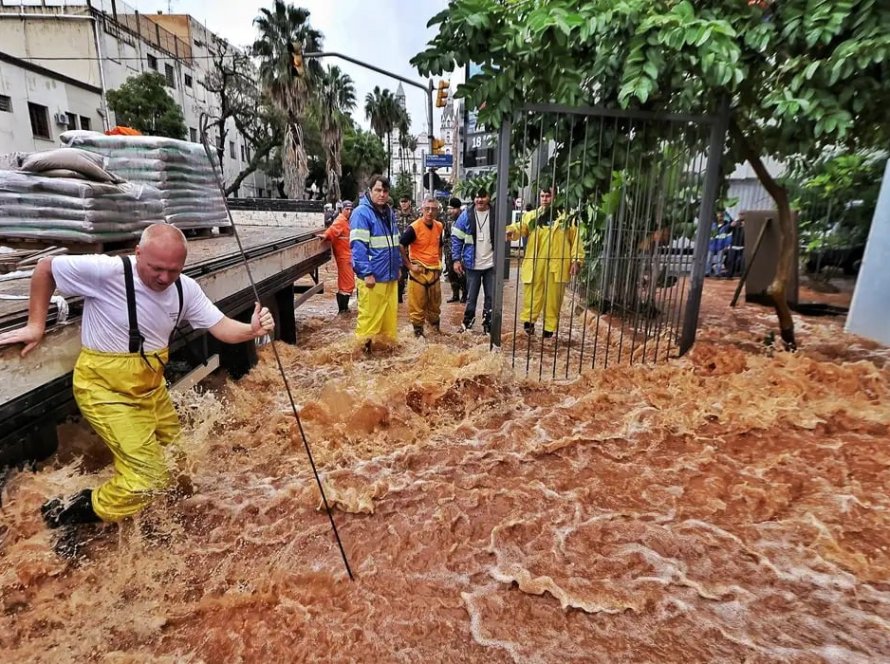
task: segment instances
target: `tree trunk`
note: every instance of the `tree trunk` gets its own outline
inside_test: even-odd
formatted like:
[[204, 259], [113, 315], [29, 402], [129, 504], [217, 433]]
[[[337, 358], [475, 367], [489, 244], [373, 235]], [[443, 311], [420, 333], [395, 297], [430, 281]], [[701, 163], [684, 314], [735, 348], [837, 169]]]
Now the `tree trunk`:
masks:
[[778, 183], [768, 172], [759, 155], [735, 121], [731, 125], [732, 136], [738, 143], [746, 160], [750, 163], [761, 183], [773, 199], [776, 205], [778, 214], [779, 256], [774, 279], [768, 288], [767, 293], [773, 301], [779, 322], [781, 337], [787, 350], [795, 350], [797, 346], [795, 338], [794, 325], [786, 294], [786, 283], [793, 269], [794, 253], [794, 244], [798, 239], [792, 216], [787, 190]]
[[305, 197], [305, 181], [308, 170], [307, 160], [302, 140], [302, 132], [299, 126], [292, 122], [288, 126], [285, 133], [283, 158], [284, 184], [289, 198], [301, 200]]

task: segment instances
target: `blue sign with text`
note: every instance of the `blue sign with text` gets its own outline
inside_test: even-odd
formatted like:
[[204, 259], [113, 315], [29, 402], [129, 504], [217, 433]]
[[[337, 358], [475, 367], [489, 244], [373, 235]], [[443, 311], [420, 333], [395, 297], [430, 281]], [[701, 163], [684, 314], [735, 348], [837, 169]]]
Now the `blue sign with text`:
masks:
[[439, 155], [425, 155], [425, 168], [450, 167], [453, 165], [453, 155], [449, 154]]

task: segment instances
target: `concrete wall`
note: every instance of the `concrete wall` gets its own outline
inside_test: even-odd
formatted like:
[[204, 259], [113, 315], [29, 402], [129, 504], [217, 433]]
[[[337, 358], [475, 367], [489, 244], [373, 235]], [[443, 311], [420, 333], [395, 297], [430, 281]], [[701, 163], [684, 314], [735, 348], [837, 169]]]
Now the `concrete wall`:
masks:
[[[58, 147], [59, 137], [68, 127], [56, 124], [54, 116], [60, 112], [69, 112], [81, 117], [88, 117], [93, 129], [101, 129], [100, 95], [44, 75], [26, 70], [0, 60], [0, 94], [11, 97], [11, 112], [0, 112], [0, 153], [11, 152], [31, 152]], [[28, 108], [28, 101], [48, 107], [49, 140], [33, 136]]]
[[323, 212], [287, 212], [271, 211], [241, 210], [233, 209], [232, 214], [236, 225], [263, 226], [270, 227], [317, 228], [321, 231], [324, 227]]
[[[202, 84], [212, 66], [207, 45], [214, 35], [188, 15], [150, 16], [153, 21], [170, 28], [182, 39], [190, 43], [193, 57], [189, 60], [173, 57], [149, 43], [121, 29], [112, 22], [100, 23], [99, 40], [106, 89], [117, 89], [130, 77], [150, 70], [148, 56], [156, 57], [158, 74], [165, 74], [166, 64], [174, 68], [174, 85], [166, 89], [182, 109], [185, 123], [199, 137], [201, 114], [219, 113], [217, 100]], [[100, 96], [65, 83], [50, 75], [35, 74], [14, 64], [0, 61], [0, 93], [13, 97], [13, 114], [0, 112], [0, 154], [50, 149], [59, 145], [58, 135], [68, 128], [56, 126], [51, 116], [57, 112], [70, 112], [90, 118], [92, 130], [103, 130]], [[101, 81], [92, 21], [57, 17], [51, 13], [63, 11], [67, 14], [86, 15], [86, 7], [25, 8], [25, 19], [19, 16], [18, 9], [4, 5], [0, 10], [0, 51], [17, 58], [26, 59], [33, 56], [62, 59], [26, 60], [53, 72], [100, 89]], [[229, 120], [223, 169], [227, 183], [233, 180], [248, 163], [242, 158], [241, 147], [247, 143]], [[52, 142], [32, 136], [27, 104], [28, 100], [49, 107]], [[245, 197], [271, 196], [275, 184], [262, 173], [253, 173], [242, 182], [237, 195]], [[230, 156], [229, 141], [235, 142], [235, 157]], [[117, 124], [113, 113], [109, 112], [109, 126]], [[118, 2], [118, 12], [124, 11], [124, 4]], [[191, 78], [191, 86], [186, 85], [186, 76]]]

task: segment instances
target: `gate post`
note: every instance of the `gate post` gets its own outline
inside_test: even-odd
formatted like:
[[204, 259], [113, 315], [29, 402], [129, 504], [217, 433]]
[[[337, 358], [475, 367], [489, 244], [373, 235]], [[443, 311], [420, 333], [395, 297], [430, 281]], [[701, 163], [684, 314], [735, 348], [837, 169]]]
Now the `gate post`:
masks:
[[714, 206], [719, 184], [720, 164], [724, 148], [729, 119], [729, 97], [724, 97], [721, 101], [720, 107], [712, 125], [708, 149], [708, 156], [693, 257], [693, 266], [689, 296], [685, 310], [678, 355], [683, 355], [691, 348], [695, 341], [699, 316], [711, 227], [714, 214]]
[[492, 299], [490, 342], [490, 346], [500, 347], [503, 316], [503, 301], [504, 279], [501, 274], [501, 267], [507, 258], [505, 238], [512, 205], [508, 197], [511, 136], [512, 138], [512, 121], [509, 117], [502, 121], [499, 133], [497, 159], [496, 212], [494, 247], [494, 291]]

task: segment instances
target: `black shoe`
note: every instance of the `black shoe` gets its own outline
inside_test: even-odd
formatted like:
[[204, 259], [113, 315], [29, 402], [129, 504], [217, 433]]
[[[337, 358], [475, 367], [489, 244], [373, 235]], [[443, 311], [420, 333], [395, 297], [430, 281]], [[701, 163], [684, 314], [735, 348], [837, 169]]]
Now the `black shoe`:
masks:
[[490, 334], [490, 324], [486, 322], [485, 321], [482, 325], [482, 330], [483, 334], [487, 335]]
[[83, 523], [95, 523], [102, 520], [94, 513], [91, 500], [92, 490], [87, 489], [65, 501], [60, 498], [49, 500], [41, 507], [41, 513], [46, 524], [51, 528], [57, 528], [61, 526]]
[[524, 324], [523, 322], [524, 331], [529, 335], [534, 335], [535, 331], [535, 324], [531, 322], [525, 322]]
[[372, 347], [372, 339], [367, 339], [363, 346], [363, 352], [368, 355], [372, 354], [371, 353]]
[[417, 337], [423, 337], [424, 335], [424, 330], [423, 326], [419, 326], [415, 325], [414, 328], [414, 336]]
[[465, 304], [467, 301], [467, 297], [466, 295], [462, 295], [459, 302]]
[[542, 333], [543, 338], [547, 339], [548, 338], [552, 338], [554, 333], [551, 331], [544, 330], [543, 335]]
[[460, 301], [460, 300], [459, 296], [456, 295], [446, 301], [448, 303], [456, 303]]

